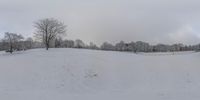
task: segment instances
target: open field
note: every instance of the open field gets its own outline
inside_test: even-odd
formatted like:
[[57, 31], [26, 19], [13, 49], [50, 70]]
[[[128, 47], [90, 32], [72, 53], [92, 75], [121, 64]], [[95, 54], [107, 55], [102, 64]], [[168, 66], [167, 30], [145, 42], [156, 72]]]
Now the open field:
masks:
[[3, 52], [0, 53], [0, 99], [3, 100], [199, 100], [200, 96], [200, 53], [189, 52], [173, 53], [174, 54], [166, 53], [162, 53], [140, 54], [106, 51], [85, 50], [79, 49], [51, 49], [48, 51], [41, 49], [31, 50], [12, 54], [7, 54]]

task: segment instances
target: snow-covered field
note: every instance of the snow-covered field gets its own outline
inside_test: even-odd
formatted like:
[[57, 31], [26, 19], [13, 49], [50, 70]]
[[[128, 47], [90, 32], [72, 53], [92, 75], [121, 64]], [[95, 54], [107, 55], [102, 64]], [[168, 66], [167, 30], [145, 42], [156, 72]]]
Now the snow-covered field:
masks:
[[200, 53], [186, 52], [169, 54], [171, 53], [138, 54], [108, 51], [102, 51], [74, 49], [51, 49], [48, 51], [41, 49], [37, 49], [16, 53], [12, 55], [1, 52], [0, 55], [0, 100], [200, 100]]

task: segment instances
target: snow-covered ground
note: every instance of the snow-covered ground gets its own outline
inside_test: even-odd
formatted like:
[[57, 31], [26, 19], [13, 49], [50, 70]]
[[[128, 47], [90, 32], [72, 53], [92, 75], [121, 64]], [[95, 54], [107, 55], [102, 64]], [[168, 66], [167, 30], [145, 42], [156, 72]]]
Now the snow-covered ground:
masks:
[[7, 54], [3, 52], [0, 53], [0, 100], [200, 100], [200, 53], [189, 52], [175, 53], [167, 53], [139, 54], [108, 51], [101, 51], [77, 49], [51, 49], [48, 51], [41, 49], [31, 50], [12, 54]]

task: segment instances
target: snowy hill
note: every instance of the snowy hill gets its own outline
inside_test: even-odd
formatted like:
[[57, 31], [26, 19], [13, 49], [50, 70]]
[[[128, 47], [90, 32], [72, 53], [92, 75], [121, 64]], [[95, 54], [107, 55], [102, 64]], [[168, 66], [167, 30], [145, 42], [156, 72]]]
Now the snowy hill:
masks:
[[117, 52], [74, 49], [51, 49], [48, 51], [41, 49], [36, 49], [23, 52], [13, 54], [13, 55], [2, 52], [0, 54], [0, 99], [3, 100], [199, 100], [200, 95], [200, 53], [186, 52], [172, 55], [163, 53], [163, 55], [155, 56], [156, 54], [140, 54]]

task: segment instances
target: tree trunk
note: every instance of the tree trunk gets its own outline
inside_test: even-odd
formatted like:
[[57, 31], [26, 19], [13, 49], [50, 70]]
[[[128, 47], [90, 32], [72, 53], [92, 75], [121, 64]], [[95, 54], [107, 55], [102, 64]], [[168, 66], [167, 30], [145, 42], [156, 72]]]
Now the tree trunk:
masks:
[[49, 44], [46, 44], [46, 50], [50, 49], [49, 48]]
[[12, 55], [13, 49], [12, 44], [10, 48], [10, 52]]

